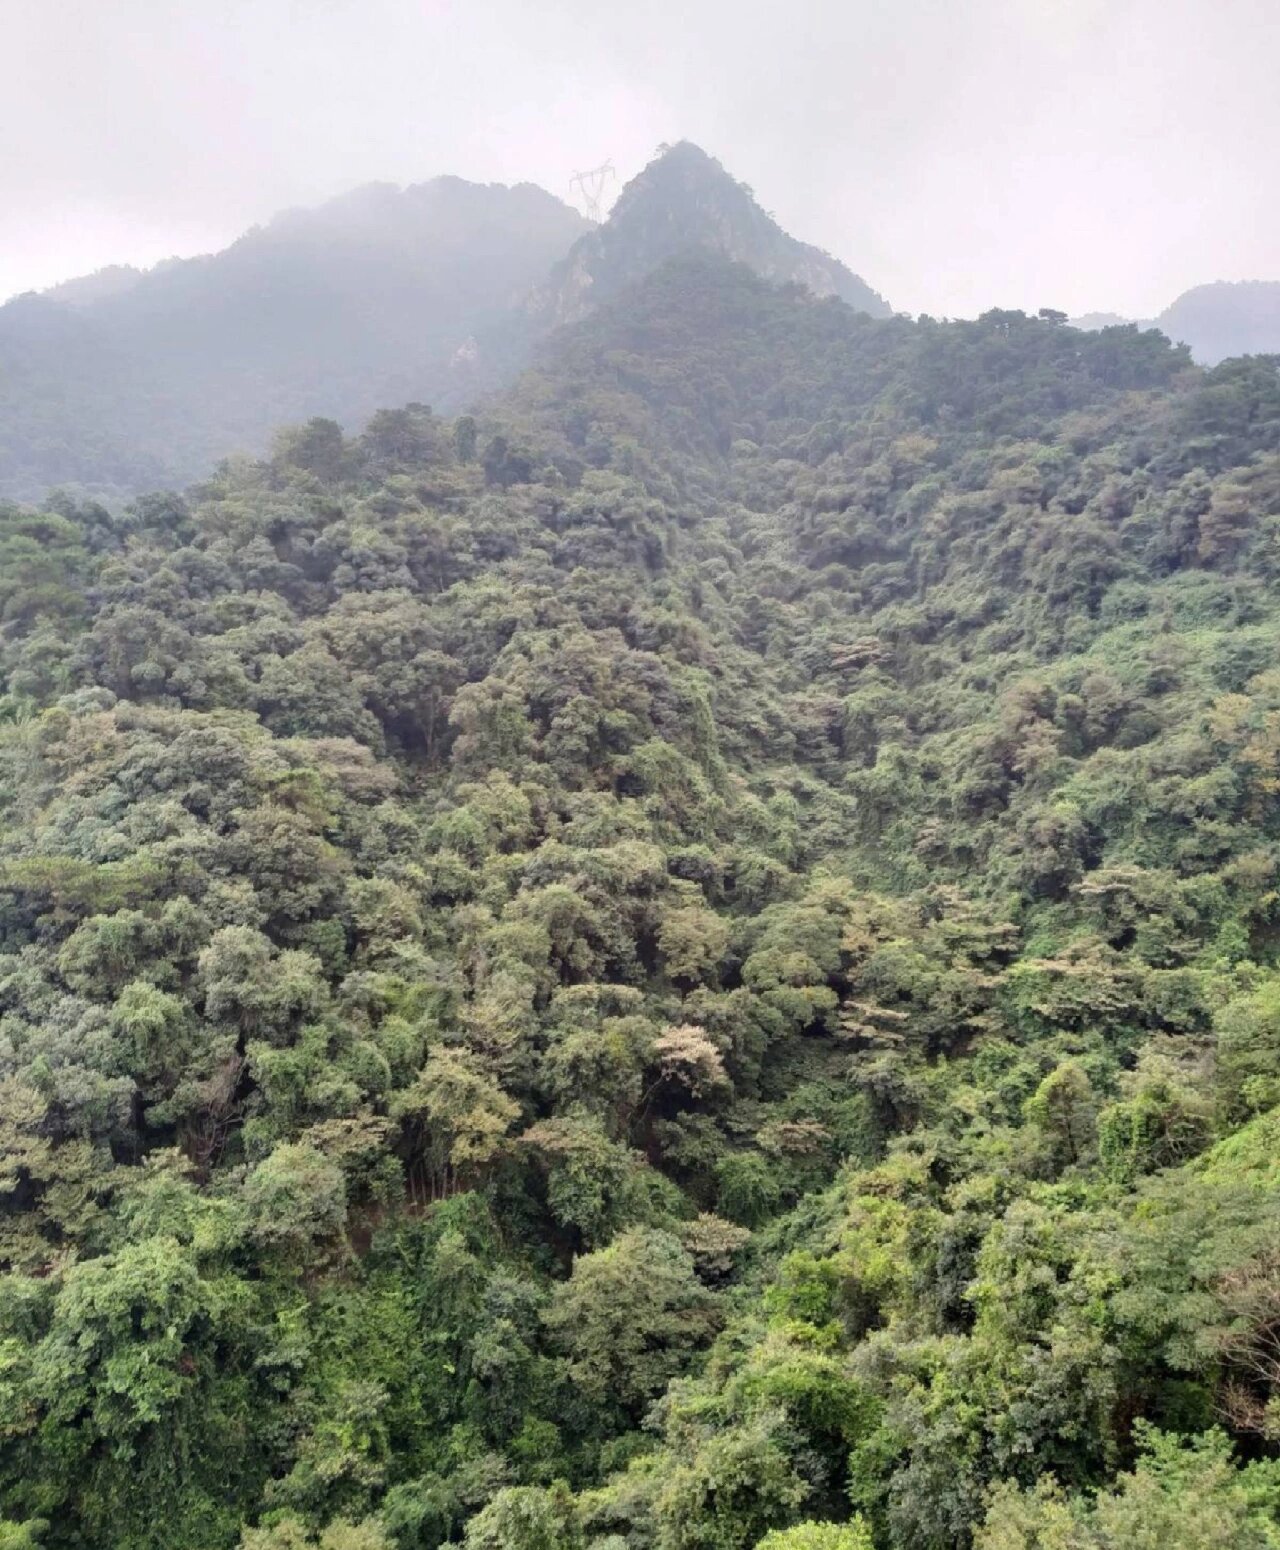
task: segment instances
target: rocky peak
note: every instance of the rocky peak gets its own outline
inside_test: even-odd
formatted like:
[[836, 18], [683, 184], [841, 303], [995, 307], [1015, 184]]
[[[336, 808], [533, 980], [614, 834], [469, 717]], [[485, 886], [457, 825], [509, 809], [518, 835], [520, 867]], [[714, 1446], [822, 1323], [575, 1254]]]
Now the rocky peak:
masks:
[[534, 298], [533, 310], [554, 322], [570, 322], [587, 314], [605, 297], [642, 278], [666, 259], [686, 250], [709, 250], [743, 263], [771, 282], [800, 282], [818, 296], [835, 295], [859, 310], [881, 317], [892, 315], [887, 303], [838, 259], [787, 234], [757, 202], [749, 188], [732, 177], [718, 161], [689, 141], [667, 147], [624, 189], [606, 222], [580, 238]]

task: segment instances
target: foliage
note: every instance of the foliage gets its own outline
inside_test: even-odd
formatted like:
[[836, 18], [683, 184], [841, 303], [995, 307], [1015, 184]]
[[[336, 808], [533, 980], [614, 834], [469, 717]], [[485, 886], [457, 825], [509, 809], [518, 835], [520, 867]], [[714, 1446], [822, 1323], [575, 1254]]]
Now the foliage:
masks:
[[516, 390], [453, 425], [412, 407], [354, 437], [313, 420], [262, 462], [233, 461], [188, 496], [0, 511], [0, 1385], [0, 1538], [62, 1550], [297, 1546], [559, 1550], [944, 1550], [1275, 1542], [1280, 1406], [1280, 938], [1276, 871], [1280, 832], [1280, 373], [1262, 358], [1200, 371], [1157, 335], [998, 311], [970, 323], [873, 319], [702, 255], [676, 259], [552, 342]]

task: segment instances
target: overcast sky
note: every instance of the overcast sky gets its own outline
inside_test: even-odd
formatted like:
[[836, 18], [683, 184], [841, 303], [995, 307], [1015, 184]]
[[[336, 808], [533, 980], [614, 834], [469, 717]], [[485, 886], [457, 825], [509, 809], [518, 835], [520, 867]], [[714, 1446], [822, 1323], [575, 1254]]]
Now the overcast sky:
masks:
[[485, 181], [533, 180], [567, 198], [571, 172], [609, 158], [629, 178], [663, 141], [689, 137], [720, 158], [794, 234], [837, 253], [900, 309], [967, 316], [993, 304], [1151, 315], [1189, 285], [1210, 279], [1280, 278], [1280, 0], [658, 0], [612, 4], [605, 0], [0, 0], [0, 297], [102, 266], [212, 250], [281, 207], [312, 202], [367, 180], [417, 181], [446, 171]]

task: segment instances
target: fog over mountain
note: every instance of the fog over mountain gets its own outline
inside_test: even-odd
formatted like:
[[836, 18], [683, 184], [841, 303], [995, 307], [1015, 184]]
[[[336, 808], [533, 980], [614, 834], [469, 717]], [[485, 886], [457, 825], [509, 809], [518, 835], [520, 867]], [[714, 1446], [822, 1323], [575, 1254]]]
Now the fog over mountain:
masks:
[[1178, 343], [1186, 344], [1197, 361], [1212, 366], [1232, 356], [1255, 354], [1280, 354], [1280, 281], [1216, 282], [1196, 286], [1181, 295], [1151, 320], [1131, 320], [1114, 313], [1090, 313], [1072, 320], [1076, 327], [1095, 329], [1134, 322], [1141, 328], [1156, 328]]
[[575, 0], [535, 6], [504, 0], [469, 6], [437, 0], [196, 0], [173, 6], [155, 0], [0, 0], [6, 56], [14, 61], [0, 118], [0, 298], [107, 266], [217, 250], [273, 213], [380, 179], [407, 185], [447, 172], [481, 183], [530, 181], [566, 197], [573, 171], [612, 158], [624, 183], [664, 140], [693, 139], [750, 182], [784, 228], [847, 260], [904, 310], [971, 317], [991, 307], [1098, 309], [1147, 318], [1189, 286], [1212, 279], [1280, 278], [1280, 202], [1275, 198], [1280, 10], [1271, 0], [914, 0], [796, 0], [787, 6], [736, 0], [657, 0], [633, 8]]
[[311, 210], [288, 211], [213, 256], [162, 264], [144, 273], [121, 266], [0, 307], [0, 491], [29, 494], [56, 482], [120, 491], [196, 478], [229, 452], [262, 450], [277, 426], [321, 413], [355, 424], [382, 406], [421, 398], [454, 406], [471, 391], [473, 336], [513, 309], [586, 225], [580, 214], [533, 185], [486, 186], [446, 177], [402, 189], [385, 183], [366, 186]]
[[111, 496], [198, 478], [231, 452], [262, 452], [280, 426], [320, 415], [357, 428], [377, 409], [419, 400], [452, 413], [516, 375], [536, 339], [559, 324], [576, 319], [674, 254], [695, 249], [719, 252], [773, 281], [797, 283], [883, 317], [888, 305], [840, 261], [788, 236], [716, 160], [684, 142], [665, 151], [628, 185], [607, 222], [596, 230], [566, 204], [532, 185], [478, 185], [450, 176], [406, 188], [374, 183], [312, 209], [285, 212], [213, 256], [162, 263], [147, 271], [119, 265], [0, 306], [0, 495], [37, 496], [54, 484], [73, 484]]
[[[58, 484], [115, 497], [203, 477], [225, 455], [263, 452], [281, 426], [321, 415], [356, 429], [382, 407], [420, 401], [452, 414], [514, 379], [543, 335], [580, 318], [675, 255], [700, 249], [742, 262], [770, 283], [796, 284], [878, 318], [891, 315], [889, 303], [840, 259], [788, 233], [719, 161], [689, 141], [666, 146], [624, 188], [603, 225], [594, 226], [568, 204], [532, 184], [480, 185], [449, 175], [411, 186], [372, 183], [310, 208], [285, 211], [213, 255], [163, 261], [147, 269], [119, 263], [0, 305], [0, 495], [34, 498]], [[1280, 281], [1197, 286], [1140, 328], [1158, 328], [1207, 365], [1237, 354], [1280, 351]], [[1126, 323], [1118, 313], [1095, 313], [1075, 320], [1084, 329]]]

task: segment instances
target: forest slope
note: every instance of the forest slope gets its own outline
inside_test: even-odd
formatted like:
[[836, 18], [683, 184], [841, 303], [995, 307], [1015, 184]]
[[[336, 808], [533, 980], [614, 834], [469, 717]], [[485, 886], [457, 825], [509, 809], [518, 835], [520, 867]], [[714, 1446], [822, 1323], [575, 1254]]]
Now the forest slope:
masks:
[[678, 253], [699, 250], [739, 260], [769, 280], [793, 280], [883, 317], [888, 305], [840, 262], [783, 232], [746, 189], [695, 145], [668, 146], [626, 186], [608, 222], [595, 229], [560, 201], [534, 186], [478, 185], [448, 176], [406, 188], [371, 184], [313, 209], [287, 212], [211, 257], [166, 262], [145, 274], [122, 265], [0, 306], [0, 496], [39, 500], [57, 484], [111, 500], [204, 476], [228, 453], [264, 451], [280, 426], [321, 414], [357, 428], [383, 406], [418, 401], [453, 413], [514, 379], [539, 340], [558, 323], [579, 317]]
[[480, 418], [385, 410], [355, 439], [316, 419], [181, 496], [3, 510], [0, 891], [0, 1347], [6, 1388], [0, 1482], [9, 1543], [130, 1550], [428, 1550], [461, 1540], [472, 1550], [921, 1550], [1274, 1544], [1277, 1528], [1280, 1002], [1276, 871], [1280, 777], [1280, 370], [1264, 357], [1202, 371], [1155, 333], [1089, 333], [1003, 311], [963, 325], [874, 318], [707, 256], [672, 261], [548, 343], [537, 368]]
[[484, 185], [445, 176], [405, 188], [373, 183], [313, 209], [286, 212], [212, 256], [167, 262], [144, 274], [121, 267], [0, 306], [0, 494], [39, 496], [54, 484], [77, 484], [112, 496], [202, 476], [230, 452], [264, 450], [280, 425], [323, 412], [358, 424], [383, 405], [417, 399], [458, 407], [508, 367], [498, 339], [478, 372], [474, 338], [510, 315], [587, 225], [576, 212], [534, 185]]

